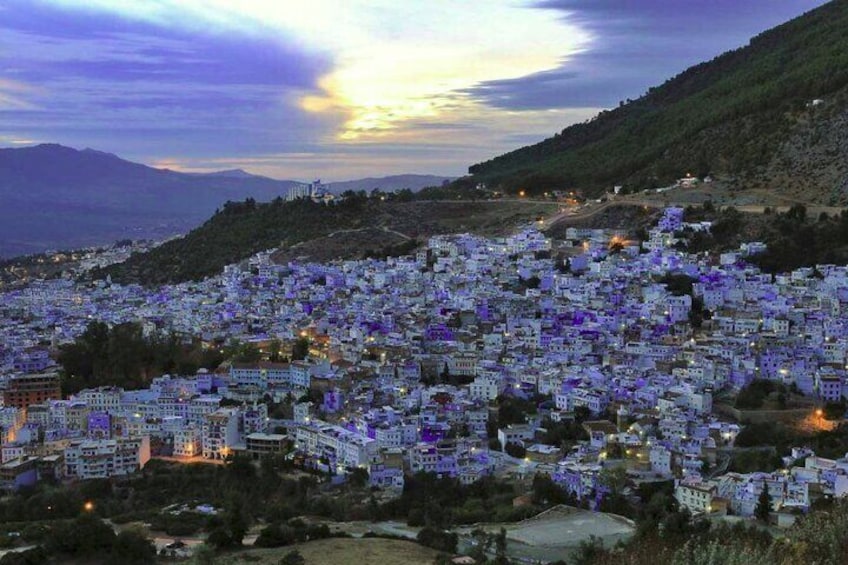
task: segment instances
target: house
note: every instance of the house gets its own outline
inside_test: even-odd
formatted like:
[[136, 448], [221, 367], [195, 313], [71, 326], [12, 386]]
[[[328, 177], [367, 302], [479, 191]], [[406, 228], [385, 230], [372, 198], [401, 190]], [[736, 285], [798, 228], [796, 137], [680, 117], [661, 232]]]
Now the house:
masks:
[[295, 437], [295, 448], [331, 469], [343, 472], [346, 468], [365, 467], [376, 458], [378, 450], [378, 444], [375, 440], [361, 434], [318, 420], [298, 425]]
[[254, 458], [259, 458], [271, 455], [281, 455], [287, 453], [289, 445], [289, 440], [287, 435], [283, 434], [272, 434], [257, 432], [246, 436], [245, 440], [246, 444], [246, 453], [250, 455]]
[[205, 416], [201, 428], [202, 456], [207, 459], [224, 459], [231, 454], [234, 447], [240, 440], [239, 427], [240, 415], [238, 410], [233, 408], [221, 408]]
[[651, 469], [654, 472], [667, 476], [671, 474], [672, 470], [672, 452], [668, 447], [660, 445], [654, 445], [650, 447], [649, 454], [649, 458]]
[[609, 438], [613, 437], [618, 433], [618, 429], [615, 424], [608, 420], [597, 420], [593, 421], [586, 421], [581, 425], [590, 438], [589, 443], [593, 447], [602, 449], [606, 447]]
[[716, 487], [705, 483], [697, 482], [679, 482], [675, 488], [674, 496], [682, 508], [686, 508], [693, 513], [700, 513], [707, 514], [713, 511], [713, 502], [716, 496]]
[[129, 475], [143, 468], [150, 459], [150, 441], [148, 436], [139, 438], [98, 440], [72, 440], [64, 450], [65, 475], [72, 478], [85, 479], [104, 478]]
[[506, 448], [506, 445], [511, 443], [514, 444], [523, 445], [525, 441], [529, 441], [532, 440], [535, 434], [535, 429], [531, 426], [526, 424], [518, 425], [517, 424], [498, 429], [498, 439], [502, 450]]
[[38, 404], [61, 398], [59, 376], [55, 373], [40, 373], [42, 374], [19, 375], [13, 376], [6, 382], [6, 387], [3, 391], [3, 404], [7, 407], [27, 408], [31, 404]]
[[173, 455], [177, 457], [194, 457], [202, 454], [202, 434], [201, 429], [193, 425], [181, 426], [176, 429], [174, 433], [173, 448]]

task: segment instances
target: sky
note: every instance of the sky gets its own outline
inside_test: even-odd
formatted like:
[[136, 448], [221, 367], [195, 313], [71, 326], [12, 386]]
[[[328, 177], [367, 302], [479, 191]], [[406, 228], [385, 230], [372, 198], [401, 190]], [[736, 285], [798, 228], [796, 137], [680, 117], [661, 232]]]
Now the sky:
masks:
[[750, 37], [825, 3], [815, 0], [0, 0], [0, 147], [16, 147], [47, 142], [103, 150], [150, 165], [191, 172], [238, 168], [282, 179], [321, 178], [328, 181], [401, 173], [464, 174], [470, 165], [546, 137], [642, 93], [692, 65], [746, 44]]

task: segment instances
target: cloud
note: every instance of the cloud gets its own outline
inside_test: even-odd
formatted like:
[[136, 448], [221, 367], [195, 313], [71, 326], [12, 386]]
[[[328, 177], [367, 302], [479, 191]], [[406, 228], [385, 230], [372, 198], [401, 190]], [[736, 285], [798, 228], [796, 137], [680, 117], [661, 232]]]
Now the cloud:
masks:
[[600, 108], [534, 111], [506, 113], [500, 110], [480, 107], [471, 115], [460, 110], [434, 119], [424, 118], [407, 122], [382, 136], [373, 135], [355, 142], [340, 140], [304, 145], [300, 151], [259, 154], [247, 158], [229, 157], [214, 159], [194, 159], [175, 162], [178, 167], [206, 171], [239, 168], [277, 178], [302, 179], [321, 178], [327, 181], [338, 181], [378, 174], [427, 173], [458, 176], [466, 173], [468, 165], [510, 150], [521, 144], [539, 141], [550, 134], [551, 124], [572, 123], [582, 121], [598, 112]]
[[37, 96], [42, 93], [42, 89], [14, 80], [0, 78], [0, 111], [7, 110], [35, 110], [39, 106], [33, 101]]
[[645, 0], [638, 2], [626, 0], [546, 0], [535, 4], [537, 9], [557, 12], [562, 18], [588, 30], [594, 38], [588, 47], [554, 69], [506, 80], [484, 81], [465, 92], [483, 103], [510, 110], [579, 107], [590, 105], [610, 107], [625, 99], [638, 97], [649, 87], [660, 83], [692, 65], [712, 58], [727, 50], [744, 45], [751, 36], [822, 4], [825, 0], [789, 0], [782, 2], [762, 2], [758, 0], [674, 0]]
[[[329, 71], [332, 62], [327, 55], [300, 45], [294, 39], [278, 34], [227, 34], [221, 28], [206, 26], [173, 27], [88, 8], [69, 9], [38, 1], [9, 0], [0, 23], [0, 122], [11, 131], [26, 132], [26, 136], [118, 151], [131, 158], [149, 154], [155, 147], [188, 156], [214, 151], [247, 154], [263, 151], [295, 149], [302, 140], [331, 134], [338, 126], [338, 117], [310, 115], [298, 109], [298, 100], [315, 89], [320, 76]], [[36, 89], [24, 90], [22, 84], [37, 84], [43, 96], [35, 100]]]
[[342, 178], [411, 171], [458, 175], [470, 164], [536, 140], [638, 93], [690, 65], [744, 42], [751, 35], [822, 1], [788, 0], [779, 3], [750, 0], [639, 0], [431, 0], [427, 2], [390, 0], [3, 0], [0, 21], [0, 120], [7, 139], [33, 139], [100, 148], [136, 160], [198, 170], [239, 167], [282, 178]]
[[[425, 3], [388, 0], [324, 0], [296, 1], [160, 0], [153, 2], [116, 2], [104, 0], [54, 0], [48, 3], [94, 18], [107, 16], [119, 22], [117, 29], [123, 33], [142, 24], [153, 27], [159, 36], [208, 29], [215, 37], [214, 47], [219, 47], [223, 35], [265, 43], [270, 37], [285, 38], [284, 45], [306, 46], [332, 57], [332, 67], [321, 69], [317, 87], [301, 96], [298, 107], [305, 112], [328, 115], [343, 120], [337, 139], [356, 140], [393, 129], [408, 120], [437, 116], [451, 103], [450, 94], [482, 81], [514, 78], [556, 67], [562, 59], [576, 52], [589, 37], [578, 27], [558, 18], [551, 12], [530, 9], [515, 0], [435, 0]], [[88, 73], [101, 72], [132, 79], [156, 72], [166, 76], [174, 71], [156, 65], [157, 53], [152, 58], [120, 62], [121, 68], [113, 61], [88, 61], [73, 63], [70, 69]], [[256, 63], [244, 65], [241, 58], [222, 59], [220, 66], [209, 66], [210, 71], [227, 80], [227, 74], [254, 67]], [[85, 21], [62, 33], [75, 39], [102, 31]], [[278, 49], [270, 51], [269, 64], [287, 59]], [[252, 57], [264, 53], [249, 46], [242, 51]], [[234, 44], [224, 49], [224, 54], [238, 54]]]

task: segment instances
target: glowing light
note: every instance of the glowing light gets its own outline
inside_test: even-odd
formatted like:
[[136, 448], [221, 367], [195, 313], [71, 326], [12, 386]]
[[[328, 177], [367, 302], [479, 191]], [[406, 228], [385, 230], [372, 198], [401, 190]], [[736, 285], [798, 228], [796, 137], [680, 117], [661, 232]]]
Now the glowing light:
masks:
[[95, 506], [93, 502], [91, 501], [86, 501], [84, 504], [83, 509], [87, 512], [91, 512], [94, 510]]

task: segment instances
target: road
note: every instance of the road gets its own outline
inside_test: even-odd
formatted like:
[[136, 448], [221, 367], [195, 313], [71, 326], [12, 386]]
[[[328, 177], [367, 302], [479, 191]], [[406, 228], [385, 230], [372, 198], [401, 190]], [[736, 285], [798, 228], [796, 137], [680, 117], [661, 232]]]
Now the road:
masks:
[[[588, 203], [576, 211], [572, 208], [561, 210], [557, 213], [544, 218], [538, 225], [539, 229], [546, 230], [561, 221], [580, 221], [589, 219], [613, 207], [620, 206], [640, 206], [658, 209], [670, 206], [677, 206], [684, 207], [692, 205], [692, 202], [676, 201], [670, 198], [661, 200], [632, 196], [625, 196], [600, 203]], [[791, 209], [789, 205], [768, 206], [764, 205], [725, 205], [719, 207], [723, 209], [734, 208], [742, 213], [763, 214], [768, 209], [773, 212], [785, 212]], [[822, 212], [832, 216], [840, 214], [846, 209], [841, 207], [806, 205], [808, 217], [818, 217]]]

